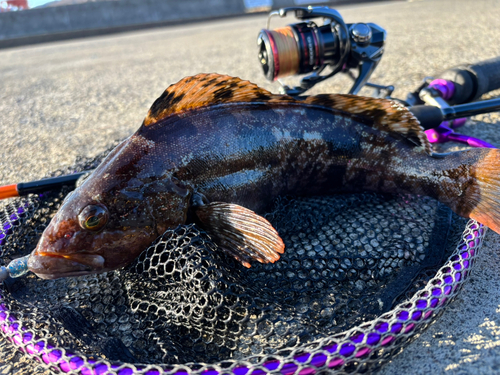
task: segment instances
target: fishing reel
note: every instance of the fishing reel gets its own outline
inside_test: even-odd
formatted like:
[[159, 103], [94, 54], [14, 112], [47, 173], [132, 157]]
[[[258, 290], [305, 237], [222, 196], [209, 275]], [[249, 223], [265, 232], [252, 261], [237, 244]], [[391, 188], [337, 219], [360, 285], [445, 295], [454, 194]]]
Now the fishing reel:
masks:
[[[325, 7], [310, 7], [290, 7], [271, 12], [269, 16], [266, 29], [261, 30], [258, 39], [259, 52], [258, 56], [265, 76], [270, 81], [278, 80], [282, 86], [280, 92], [291, 95], [299, 95], [311, 88], [316, 84], [340, 72], [350, 73], [355, 82], [348, 93], [355, 94], [365, 85], [378, 64], [384, 51], [384, 45], [386, 37], [386, 31], [376, 24], [370, 23], [364, 23], [346, 24], [340, 14], [336, 10]], [[281, 28], [270, 30], [270, 21], [273, 16], [285, 17], [290, 12], [295, 12], [295, 17], [301, 21]], [[301, 80], [300, 86], [290, 88], [279, 81], [279, 78], [302, 74], [310, 74]], [[310, 19], [323, 17], [325, 23], [320, 27]], [[353, 69], [358, 71], [357, 77], [352, 73]], [[330, 72], [322, 75], [328, 66]]]

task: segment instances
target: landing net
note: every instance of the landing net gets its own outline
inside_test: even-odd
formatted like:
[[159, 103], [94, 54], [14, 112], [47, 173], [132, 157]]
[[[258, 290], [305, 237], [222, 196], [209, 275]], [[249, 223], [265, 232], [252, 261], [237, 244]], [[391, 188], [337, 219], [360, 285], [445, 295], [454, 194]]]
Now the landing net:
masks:
[[[271, 372], [284, 374], [347, 373], [373, 371], [389, 360], [439, 316], [469, 276], [486, 229], [475, 221], [465, 221], [431, 198], [403, 195], [380, 195], [368, 193], [322, 197], [281, 197], [267, 217], [284, 239], [287, 251], [277, 263], [265, 265], [255, 264], [248, 270], [224, 255], [204, 232], [191, 225], [169, 230], [126, 269], [99, 275], [55, 280], [42, 280], [33, 275], [7, 281], [0, 288], [0, 331], [6, 340], [33, 359], [33, 368], [73, 374], [148, 374], [258, 375]], [[69, 190], [10, 200], [0, 205], [0, 265], [30, 253]], [[82, 159], [72, 168], [55, 174], [81, 171], [95, 168], [107, 152], [92, 160]]]

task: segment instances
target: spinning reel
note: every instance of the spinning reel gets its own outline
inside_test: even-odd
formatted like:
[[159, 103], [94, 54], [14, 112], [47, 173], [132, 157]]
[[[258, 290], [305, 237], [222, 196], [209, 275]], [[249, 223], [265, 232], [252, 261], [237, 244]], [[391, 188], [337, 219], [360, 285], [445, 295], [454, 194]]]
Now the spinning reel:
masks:
[[[259, 52], [258, 56], [264, 73], [268, 80], [273, 81], [283, 77], [302, 74], [309, 74], [301, 80], [300, 86], [291, 88], [281, 83], [281, 92], [290, 95], [300, 95], [318, 83], [340, 72], [350, 73], [354, 77], [352, 71], [357, 70], [359, 74], [354, 78], [355, 82], [348, 93], [357, 94], [363, 85], [365, 85], [378, 64], [384, 51], [384, 45], [386, 37], [386, 31], [378, 25], [371, 23], [364, 23], [346, 24], [341, 16], [336, 10], [325, 7], [310, 7], [290, 7], [271, 12], [268, 19], [267, 28], [262, 30], [258, 37]], [[295, 12], [295, 17], [303, 22], [296, 23], [280, 28], [270, 30], [270, 21], [273, 16], [286, 17], [289, 12]], [[320, 27], [311, 19], [320, 17], [324, 18], [324, 24]], [[330, 72], [322, 75], [328, 66]]]

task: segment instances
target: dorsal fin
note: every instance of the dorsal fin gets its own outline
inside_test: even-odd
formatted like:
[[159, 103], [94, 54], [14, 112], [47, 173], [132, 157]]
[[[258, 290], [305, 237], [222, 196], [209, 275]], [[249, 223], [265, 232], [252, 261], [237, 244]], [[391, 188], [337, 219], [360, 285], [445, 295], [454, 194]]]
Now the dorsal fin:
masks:
[[248, 81], [244, 81], [239, 78], [211, 73], [209, 74], [200, 74], [190, 77], [186, 77], [177, 83], [169, 86], [159, 98], [154, 102], [147, 115], [144, 121], [144, 126], [148, 126], [159, 121], [174, 113], [180, 113], [188, 110], [210, 105], [226, 103], [251, 102], [261, 101], [262, 102], [268, 102], [273, 98], [279, 97], [281, 101], [294, 101], [291, 97], [283, 95], [274, 95], [268, 91]]
[[286, 95], [276, 95], [248, 81], [244, 81], [238, 78], [214, 73], [202, 74], [186, 77], [177, 83], [169, 86], [159, 98], [154, 102], [145, 119], [143, 125], [149, 126], [170, 115], [205, 106], [226, 103], [262, 102], [269, 103], [301, 103], [317, 105], [373, 119], [372, 127], [385, 131], [399, 134], [424, 149], [427, 153], [432, 154], [432, 148], [421, 125], [415, 116], [405, 107], [396, 101], [351, 95], [331, 94], [322, 94], [308, 97], [303, 100], [298, 100]]
[[331, 94], [321, 94], [306, 98], [304, 102], [310, 104], [318, 105], [369, 118], [374, 121], [372, 126], [380, 130], [399, 134], [417, 145], [422, 147], [429, 155], [432, 154], [432, 147], [418, 119], [404, 106], [398, 102], [393, 100], [364, 97], [353, 95]]

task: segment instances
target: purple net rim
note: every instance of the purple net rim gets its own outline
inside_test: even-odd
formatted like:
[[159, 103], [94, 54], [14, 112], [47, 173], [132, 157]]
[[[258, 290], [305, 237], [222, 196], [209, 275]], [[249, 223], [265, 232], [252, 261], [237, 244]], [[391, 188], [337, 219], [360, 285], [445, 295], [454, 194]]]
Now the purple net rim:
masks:
[[455, 251], [432, 280], [409, 300], [399, 305], [392, 311], [384, 314], [378, 318], [342, 333], [317, 341], [319, 348], [307, 352], [299, 348], [286, 358], [254, 357], [262, 360], [259, 365], [245, 361], [232, 361], [231, 369], [225, 369], [219, 364], [148, 365], [117, 363], [110, 364], [100, 360], [93, 360], [64, 349], [57, 348], [48, 341], [39, 337], [31, 331], [19, 324], [18, 320], [7, 304], [2, 291], [0, 291], [0, 332], [16, 347], [25, 353], [64, 373], [91, 375], [111, 374], [124, 375], [140, 374], [147, 375], [174, 374], [179, 375], [197, 374], [204, 375], [263, 375], [270, 372], [286, 375], [296, 374], [303, 375], [314, 374], [323, 369], [339, 370], [350, 361], [364, 359], [377, 350], [391, 347], [399, 337], [412, 335], [421, 325], [429, 323], [436, 313], [448, 303], [468, 276], [485, 234], [486, 227], [470, 219]]

